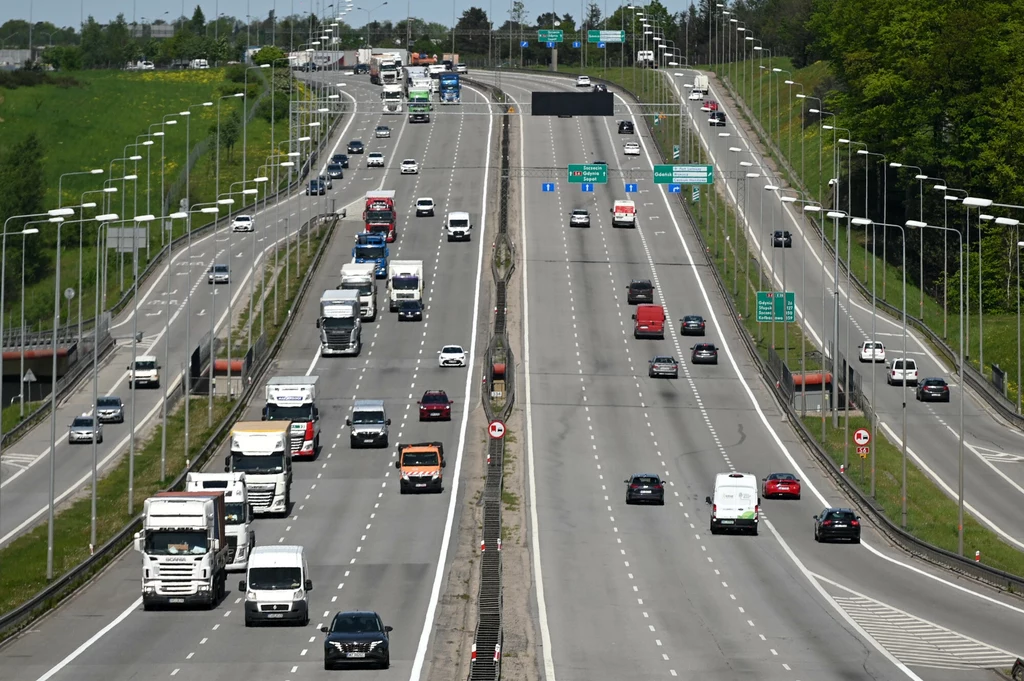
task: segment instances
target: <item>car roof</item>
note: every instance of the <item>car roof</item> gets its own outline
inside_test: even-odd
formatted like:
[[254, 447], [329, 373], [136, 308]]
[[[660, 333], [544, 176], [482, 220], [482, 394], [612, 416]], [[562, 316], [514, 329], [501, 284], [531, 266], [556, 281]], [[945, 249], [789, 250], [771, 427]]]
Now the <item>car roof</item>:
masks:
[[714, 343], [708, 342], [702, 342], [695, 344], [694, 348], [715, 349]]
[[658, 362], [661, 361], [670, 361], [675, 362], [675, 358], [673, 356], [663, 355], [654, 356], [652, 361]]
[[651, 285], [652, 283], [650, 280], [646, 279], [635, 279], [631, 280], [630, 285], [642, 284], [647, 285]]
[[703, 320], [703, 318], [701, 315], [693, 314], [689, 314], [684, 316], [684, 320], [696, 319], [700, 319]]
[[368, 155], [371, 156], [378, 156], [382, 157], [384, 155], [380, 152], [372, 152]]
[[336, 613], [334, 617], [342, 616], [346, 617], [365, 616], [370, 616], [379, 617], [378, 613], [374, 611], [366, 611], [355, 610], [351, 611], [340, 611]]
[[377, 129], [388, 129], [388, 126], [386, 125], [379, 125], [378, 124]]
[[350, 141], [350, 144], [362, 144], [362, 141], [357, 139], [355, 139]]
[[452, 344], [448, 345], [444, 345], [441, 351], [450, 350], [460, 352], [465, 352], [461, 345], [457, 345]]
[[417, 199], [417, 203], [426, 202], [434, 203], [433, 199], [429, 197], [422, 197]]
[[660, 479], [660, 475], [653, 473], [637, 472], [639, 473], [634, 473], [630, 475], [631, 478], [642, 477], [650, 477]]
[[465, 211], [453, 211], [448, 214], [449, 219], [469, 219], [469, 213]]
[[578, 208], [573, 210], [573, 213], [578, 214], [589, 214], [589, 213], [586, 209]]
[[416, 163], [416, 160], [414, 159], [403, 159], [402, 163]]
[[424, 396], [429, 395], [446, 395], [446, 391], [441, 389], [429, 389], [424, 391]]
[[929, 378], [924, 378], [922, 381], [923, 383], [936, 382], [946, 383], [945, 379], [940, 377], [927, 377]]

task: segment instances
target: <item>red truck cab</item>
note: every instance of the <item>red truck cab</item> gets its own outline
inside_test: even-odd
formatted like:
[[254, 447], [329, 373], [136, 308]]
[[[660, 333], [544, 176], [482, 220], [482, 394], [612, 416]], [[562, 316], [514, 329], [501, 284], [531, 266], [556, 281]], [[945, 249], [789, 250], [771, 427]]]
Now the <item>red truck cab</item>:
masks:
[[653, 304], [642, 304], [637, 306], [636, 311], [632, 317], [634, 320], [634, 338], [651, 338], [664, 339], [665, 333], [665, 322], [666, 316], [662, 306]]
[[376, 233], [385, 235], [386, 241], [390, 243], [395, 241], [397, 237], [397, 212], [395, 206], [393, 191], [383, 191], [379, 192], [367, 192], [363, 217], [366, 233]]

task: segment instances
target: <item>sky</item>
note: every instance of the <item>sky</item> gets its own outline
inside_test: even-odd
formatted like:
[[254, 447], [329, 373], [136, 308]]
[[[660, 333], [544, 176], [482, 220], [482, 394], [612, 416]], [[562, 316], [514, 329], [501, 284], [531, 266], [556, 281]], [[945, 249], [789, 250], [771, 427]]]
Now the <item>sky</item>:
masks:
[[[6, 0], [0, 3], [0, 24], [10, 19], [49, 21], [58, 26], [78, 26], [82, 16], [92, 15], [100, 23], [106, 23], [122, 12], [130, 23], [135, 15], [137, 21], [165, 18], [164, 12], [172, 20], [181, 15], [183, 6], [186, 15], [190, 16], [198, 3], [208, 18], [215, 16], [218, 12], [243, 18], [248, 14], [256, 18], [265, 18], [276, 5], [277, 15], [283, 17], [294, 12], [300, 14], [313, 8], [317, 10], [332, 3], [342, 8], [347, 0], [201, 0], [122, 0]], [[414, 15], [451, 26], [453, 5], [456, 18], [471, 6], [478, 6], [493, 15], [491, 20], [500, 25], [507, 17], [510, 0], [389, 0], [381, 7], [383, 0], [353, 0], [353, 6], [373, 10], [371, 19], [398, 21], [406, 18], [408, 12]], [[569, 13], [579, 17], [582, 3], [574, 0], [525, 0], [527, 14], [531, 20], [541, 13], [551, 11], [553, 6], [558, 14]], [[365, 25], [368, 15], [366, 11], [353, 10], [344, 20], [355, 26]], [[610, 12], [617, 8], [622, 0], [597, 0], [600, 6]], [[673, 11], [677, 11], [673, 6], [682, 4], [680, 0], [663, 1]]]

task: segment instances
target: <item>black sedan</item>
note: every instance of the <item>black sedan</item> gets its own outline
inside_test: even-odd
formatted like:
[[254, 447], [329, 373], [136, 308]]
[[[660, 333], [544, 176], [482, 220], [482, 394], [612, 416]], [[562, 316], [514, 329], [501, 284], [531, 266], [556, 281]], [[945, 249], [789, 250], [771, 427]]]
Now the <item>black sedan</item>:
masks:
[[353, 140], [348, 143], [347, 148], [348, 154], [363, 154], [365, 149], [362, 141], [358, 140]]
[[680, 334], [684, 336], [692, 335], [697, 336], [705, 336], [706, 323], [702, 316], [698, 315], [687, 315], [683, 317], [680, 330]]
[[674, 357], [668, 356], [654, 356], [649, 362], [649, 378], [664, 377], [678, 379], [678, 362]]
[[334, 162], [328, 164], [327, 169], [327, 176], [332, 180], [336, 179], [341, 180], [344, 176], [342, 165]]
[[717, 365], [718, 361], [718, 348], [712, 343], [698, 343], [692, 347], [691, 364], [712, 364]]
[[634, 134], [634, 125], [632, 121], [623, 120], [618, 122], [618, 134]]
[[933, 401], [946, 402], [950, 402], [950, 392], [948, 384], [943, 378], [926, 378], [920, 381], [916, 390], [916, 400], [924, 402]]
[[859, 518], [852, 510], [845, 508], [826, 508], [818, 515], [813, 516], [815, 522], [814, 529], [814, 540], [820, 542], [847, 539], [854, 543], [860, 543], [860, 534], [861, 530]]
[[326, 187], [324, 182], [318, 179], [315, 179], [310, 181], [305, 192], [307, 196], [314, 195], [324, 195], [326, 192]]
[[405, 300], [400, 303], [398, 309], [398, 317], [399, 321], [422, 321], [424, 308], [422, 301], [418, 300]]
[[379, 615], [371, 611], [337, 612], [330, 625], [321, 626], [321, 631], [326, 634], [324, 641], [324, 669], [329, 670], [344, 665], [354, 664], [375, 666], [381, 669], [388, 669], [390, 665], [389, 634], [394, 627], [384, 625]]
[[340, 165], [341, 167], [345, 169], [349, 168], [349, 157], [345, 154], [334, 154], [331, 159], [331, 163], [335, 163]]
[[776, 230], [773, 232], [772, 243], [773, 247], [790, 248], [792, 247], [792, 234], [788, 231]]
[[709, 125], [712, 127], [724, 127], [726, 124], [726, 114], [721, 111], [711, 111], [709, 118]]
[[659, 505], [664, 505], [664, 485], [660, 478], [657, 474], [645, 473], [638, 473], [623, 481], [627, 484], [626, 497], [626, 504], [645, 503], [653, 503]]

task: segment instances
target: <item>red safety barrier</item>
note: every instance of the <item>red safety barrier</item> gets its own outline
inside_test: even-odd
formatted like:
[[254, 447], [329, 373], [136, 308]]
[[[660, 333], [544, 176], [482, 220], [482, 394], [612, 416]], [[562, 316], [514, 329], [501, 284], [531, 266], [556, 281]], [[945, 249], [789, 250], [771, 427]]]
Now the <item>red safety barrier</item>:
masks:
[[820, 373], [793, 374], [794, 388], [805, 385], [810, 386], [822, 386], [823, 378], [826, 385], [831, 385], [832, 381], [832, 376], [830, 372], [824, 374]]

